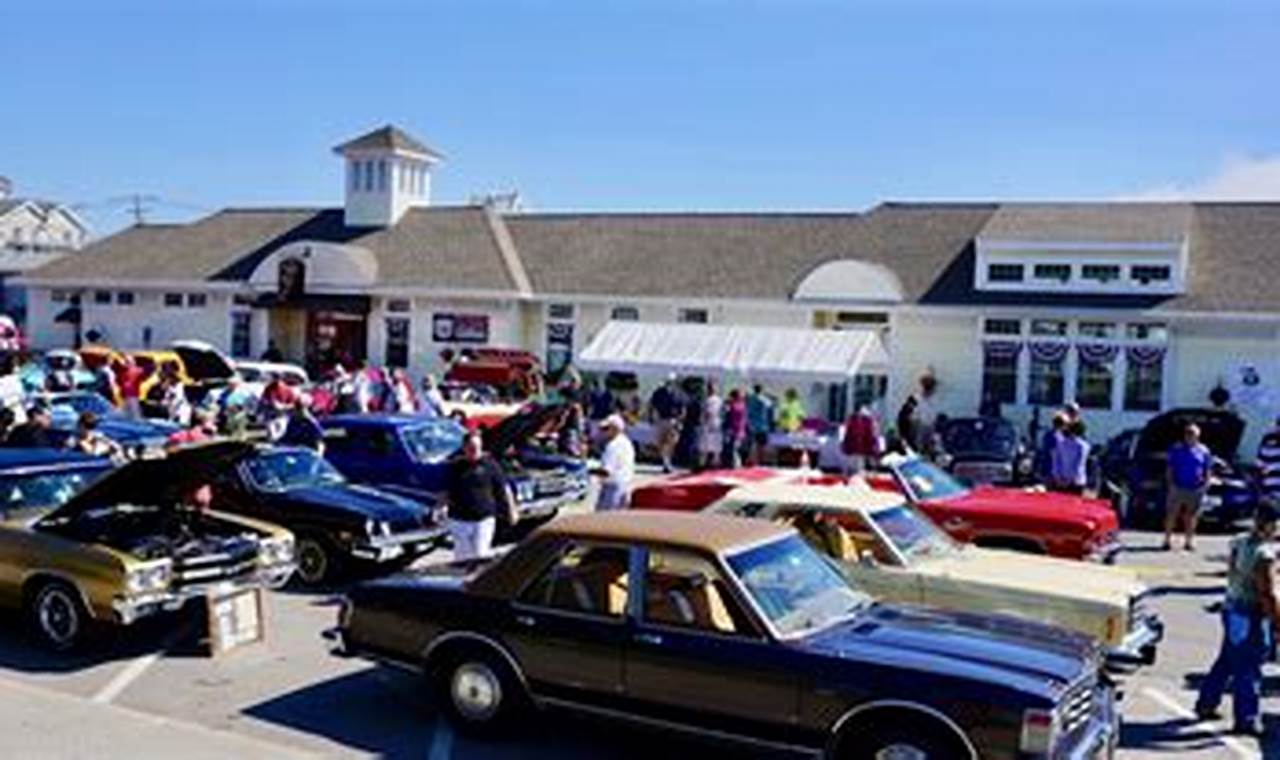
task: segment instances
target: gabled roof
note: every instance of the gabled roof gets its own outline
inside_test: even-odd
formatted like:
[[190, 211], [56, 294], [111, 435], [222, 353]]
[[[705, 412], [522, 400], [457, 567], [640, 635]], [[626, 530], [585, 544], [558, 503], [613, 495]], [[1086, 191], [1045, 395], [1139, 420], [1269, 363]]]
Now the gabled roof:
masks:
[[341, 154], [357, 151], [374, 151], [383, 150], [421, 155], [434, 160], [442, 159], [443, 155], [427, 146], [394, 125], [388, 124], [335, 147], [334, 152]]
[[366, 248], [377, 259], [379, 285], [429, 286], [481, 291], [511, 291], [513, 284], [482, 207], [436, 207], [411, 209], [392, 228], [346, 227], [343, 209], [226, 209], [186, 225], [145, 225], [132, 227], [95, 243], [84, 250], [91, 255], [55, 262], [31, 273], [33, 279], [84, 282], [107, 280], [136, 282], [197, 280], [234, 282], [247, 280], [257, 265], [282, 246], [299, 241], [334, 242]]
[[744, 213], [530, 214], [505, 217], [516, 248], [525, 265], [535, 293], [704, 298], [787, 299], [806, 272], [828, 259], [859, 255], [858, 214], [850, 213]]

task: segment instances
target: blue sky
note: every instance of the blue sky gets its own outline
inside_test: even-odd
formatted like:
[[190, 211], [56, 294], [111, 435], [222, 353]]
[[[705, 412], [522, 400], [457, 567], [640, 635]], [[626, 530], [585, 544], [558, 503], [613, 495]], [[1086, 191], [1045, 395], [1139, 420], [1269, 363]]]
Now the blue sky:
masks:
[[181, 218], [226, 205], [334, 204], [341, 200], [340, 166], [330, 147], [390, 120], [448, 155], [436, 177], [435, 196], [458, 202], [475, 193], [518, 188], [534, 209], [849, 209], [888, 199], [949, 198], [1280, 197], [1280, 6], [1258, 2], [881, 2], [650, 0], [646, 2], [234, 2], [125, 2], [107, 3], [0, 3], [7, 77], [0, 103], [0, 173], [12, 177], [20, 192], [80, 203], [101, 232], [129, 221], [114, 197], [140, 192], [162, 197], [151, 218]]

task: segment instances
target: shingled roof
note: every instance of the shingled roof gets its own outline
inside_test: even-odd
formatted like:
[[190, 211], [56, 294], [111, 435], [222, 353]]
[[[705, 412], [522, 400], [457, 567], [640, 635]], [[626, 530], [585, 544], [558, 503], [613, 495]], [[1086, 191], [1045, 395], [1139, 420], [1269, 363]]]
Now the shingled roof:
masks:
[[333, 152], [341, 154], [353, 151], [389, 150], [424, 155], [437, 160], [443, 158], [442, 154], [430, 148], [394, 125], [389, 124], [335, 147]]
[[83, 282], [120, 281], [247, 280], [259, 262], [284, 245], [303, 240], [345, 243], [369, 249], [376, 258], [381, 285], [422, 285], [469, 290], [508, 291], [514, 287], [482, 207], [437, 207], [409, 210], [397, 225], [388, 228], [348, 227], [343, 222], [343, 209], [227, 209], [186, 225], [138, 225], [92, 244], [83, 256], [57, 261], [32, 273], [33, 279]]
[[606, 214], [536, 214], [508, 216], [506, 221], [536, 293], [779, 299], [788, 298], [803, 275], [825, 260], [858, 255], [858, 215], [854, 213], [810, 214], [666, 214], [660, 213]]
[[1130, 242], [1182, 242], [1188, 235], [1193, 209], [1190, 203], [1081, 202], [1065, 203], [1019, 203], [1001, 203], [981, 231], [982, 239], [1036, 242], [1052, 241], [1121, 243]]

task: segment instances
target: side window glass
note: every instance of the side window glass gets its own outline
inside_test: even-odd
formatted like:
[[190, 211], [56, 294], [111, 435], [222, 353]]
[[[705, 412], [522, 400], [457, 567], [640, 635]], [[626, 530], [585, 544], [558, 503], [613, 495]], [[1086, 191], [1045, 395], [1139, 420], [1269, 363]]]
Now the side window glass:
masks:
[[625, 615], [629, 588], [629, 552], [626, 548], [610, 546], [598, 546], [582, 544], [571, 547], [522, 593], [521, 601], [527, 604], [578, 613], [599, 615], [620, 619]]
[[392, 453], [394, 449], [393, 443], [392, 432], [385, 430], [379, 430], [370, 434], [367, 443], [369, 449], [374, 456], [386, 456]]
[[752, 627], [732, 596], [718, 569], [708, 560], [693, 553], [675, 550], [653, 549], [649, 554], [646, 576], [643, 616], [647, 623], [694, 629], [723, 634], [751, 634]]
[[897, 564], [890, 550], [883, 543], [861, 514], [850, 512], [835, 515], [816, 513], [811, 509], [798, 507], [786, 512], [780, 520], [794, 528], [805, 541], [822, 554], [843, 562], [855, 562], [872, 559], [876, 564], [887, 565]]

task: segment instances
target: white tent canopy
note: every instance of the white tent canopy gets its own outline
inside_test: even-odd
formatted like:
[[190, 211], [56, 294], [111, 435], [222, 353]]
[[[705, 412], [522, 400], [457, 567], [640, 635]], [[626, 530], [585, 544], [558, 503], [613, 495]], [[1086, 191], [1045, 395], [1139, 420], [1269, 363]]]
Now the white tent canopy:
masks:
[[878, 332], [874, 330], [825, 330], [718, 325], [645, 323], [625, 321], [609, 321], [575, 360], [575, 364], [586, 370], [715, 375], [733, 374], [756, 379], [789, 379], [832, 382], [843, 382], [861, 374], [889, 374], [889, 357]]

